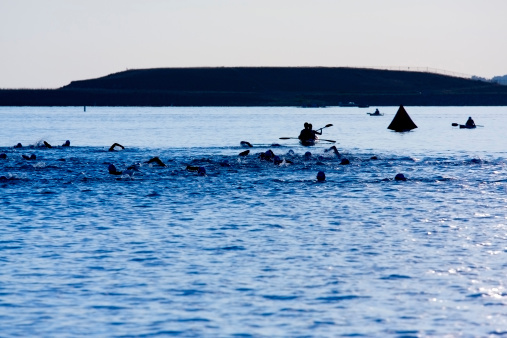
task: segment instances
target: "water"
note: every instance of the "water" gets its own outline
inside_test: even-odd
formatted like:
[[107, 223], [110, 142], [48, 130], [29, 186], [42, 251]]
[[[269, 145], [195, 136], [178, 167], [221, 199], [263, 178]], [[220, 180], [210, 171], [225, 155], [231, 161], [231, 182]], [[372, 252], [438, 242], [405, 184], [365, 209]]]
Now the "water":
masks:
[[[506, 107], [405, 107], [419, 129], [402, 135], [386, 129], [398, 108], [380, 106], [381, 118], [365, 115], [373, 109], [343, 108], [310, 109], [290, 108], [140, 108], [65, 107], [61, 108], [1, 107], [0, 152], [8, 155], [0, 161], [0, 201], [0, 336], [95, 337], [193, 336], [312, 337], [360, 336], [495, 336], [507, 333], [507, 260], [507, 154], [504, 127], [507, 123]], [[341, 159], [326, 151], [332, 144], [324, 141], [312, 148], [299, 147], [295, 140], [278, 140], [283, 136], [296, 136], [306, 120], [318, 128], [332, 122], [321, 137], [334, 140], [343, 158], [350, 159], [350, 165], [340, 165]], [[257, 157], [269, 148], [287, 161], [278, 167]], [[482, 127], [472, 130], [457, 130], [451, 123], [464, 123], [469, 115]], [[72, 147], [30, 148], [44, 139], [56, 147], [69, 139]], [[124, 175], [110, 175], [107, 170], [109, 163], [124, 171], [133, 164], [138, 164]], [[239, 157], [242, 139], [254, 144], [247, 157]], [[206, 177], [185, 169], [189, 165], [206, 167]], [[124, 151], [107, 152], [113, 141], [126, 146]], [[157, 155], [168, 167], [143, 163]], [[326, 183], [316, 182], [317, 171], [326, 172]], [[398, 172], [409, 178], [406, 182], [392, 180]], [[22, 155], [36, 154], [37, 160], [23, 160]], [[304, 152], [312, 151], [312, 158], [305, 159]], [[20, 141], [25, 148], [11, 147]]]

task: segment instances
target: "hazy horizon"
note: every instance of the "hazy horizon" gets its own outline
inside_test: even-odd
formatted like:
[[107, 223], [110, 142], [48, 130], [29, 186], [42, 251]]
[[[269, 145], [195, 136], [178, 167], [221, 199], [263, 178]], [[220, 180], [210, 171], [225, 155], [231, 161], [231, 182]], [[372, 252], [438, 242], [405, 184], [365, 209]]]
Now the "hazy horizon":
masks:
[[503, 34], [507, 29], [507, 2], [500, 0], [475, 1], [433, 0], [338, 1], [326, 0], [305, 1], [273, 0], [240, 1], [228, 0], [206, 1], [202, 0], [176, 1], [153, 0], [146, 2], [123, 0], [69, 2], [62, 0], [50, 0], [42, 2], [34, 0], [0, 0], [0, 42], [3, 47], [0, 56], [0, 88], [58, 88], [77, 80], [95, 78], [130, 69], [206, 67], [373, 67], [424, 67], [488, 78], [507, 74], [507, 64], [504, 60], [507, 50]]

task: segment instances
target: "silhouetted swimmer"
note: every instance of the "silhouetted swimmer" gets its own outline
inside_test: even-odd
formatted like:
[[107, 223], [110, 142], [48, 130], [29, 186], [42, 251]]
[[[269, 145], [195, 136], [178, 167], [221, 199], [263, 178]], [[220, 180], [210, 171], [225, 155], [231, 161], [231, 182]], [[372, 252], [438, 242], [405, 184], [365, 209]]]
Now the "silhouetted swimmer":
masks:
[[275, 155], [274, 154], [272, 150], [268, 150], [265, 152], [260, 154], [260, 158], [261, 160], [272, 161]]
[[62, 143], [62, 147], [69, 147], [70, 145], [70, 141], [68, 140], [67, 139], [63, 145]]
[[14, 147], [15, 148], [22, 148], [22, 144], [21, 143], [17, 143]]
[[326, 177], [324, 172], [322, 171], [320, 171], [318, 172], [316, 177], [319, 182], [321, 182], [325, 181]]
[[405, 181], [407, 180], [405, 176], [401, 173], [400, 173], [396, 174], [396, 175], [394, 179], [397, 181]]
[[0, 175], [0, 182], [4, 182], [8, 180], [8, 178], [7, 177], [2, 175], [1, 177]]
[[373, 156], [369, 159], [373, 160], [377, 160], [379, 158], [377, 156]]
[[6, 159], [7, 157], [8, 156], [4, 153], [1, 153], [0, 155], [0, 159]]
[[122, 172], [117, 170], [114, 164], [109, 164], [108, 168], [109, 174], [116, 175], [121, 175], [122, 173]]
[[306, 160], [308, 160], [312, 158], [312, 156], [311, 152], [307, 151], [306, 153], [305, 151], [304, 158]]
[[345, 158], [341, 160], [340, 165], [346, 165], [350, 164], [350, 161], [347, 159]]
[[152, 164], [150, 163], [155, 163], [159, 165], [160, 166], [166, 167], [165, 166], [167, 165], [161, 161], [159, 157], [154, 157], [144, 163]]
[[332, 146], [328, 149], [325, 150], [325, 152], [328, 152], [332, 150], [337, 157], [341, 157], [341, 155], [338, 150], [336, 146], [332, 145], [334, 146]]
[[34, 154], [29, 155], [31, 156], [26, 155], [23, 154], [22, 157], [26, 160], [36, 160], [36, 155]]
[[272, 143], [272, 145], [270, 146], [275, 147], [281, 147], [281, 145], [277, 143]]
[[43, 141], [44, 145], [48, 148], [52, 148], [52, 147], [47, 141]]
[[274, 155], [273, 161], [275, 165], [280, 165], [283, 161], [280, 157], [276, 155], [275, 157]]
[[197, 174], [200, 176], [204, 176], [206, 175], [206, 171], [205, 167], [199, 167], [197, 171]]
[[125, 147], [120, 144], [116, 143], [114, 143], [114, 145], [113, 143], [109, 149], [109, 151], [115, 151], [115, 147], [120, 147], [121, 149], [125, 149]]
[[239, 153], [238, 156], [247, 156], [250, 152], [250, 150], [246, 150], [244, 151]]
[[246, 141], [242, 141], [240, 142], [241, 146], [246, 147], [253, 147], [252, 144]]
[[191, 171], [196, 171], [200, 168], [197, 166], [196, 166], [187, 165], [186, 170]]

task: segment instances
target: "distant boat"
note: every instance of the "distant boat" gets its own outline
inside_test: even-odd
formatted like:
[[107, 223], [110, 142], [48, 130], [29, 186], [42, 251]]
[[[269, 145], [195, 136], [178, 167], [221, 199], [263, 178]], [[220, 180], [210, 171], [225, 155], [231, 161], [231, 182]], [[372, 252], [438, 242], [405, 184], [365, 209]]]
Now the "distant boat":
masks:
[[382, 116], [385, 114], [381, 113], [377, 113], [373, 112], [375, 113], [366, 113], [369, 114], [371, 116]]
[[402, 132], [409, 131], [413, 129], [418, 128], [417, 127], [408, 114], [403, 106], [401, 105], [389, 126], [386, 128], [393, 130], [397, 132]]
[[338, 106], [341, 107], [359, 107], [357, 106], [359, 105], [354, 102], [349, 102], [345, 103], [339, 102]]

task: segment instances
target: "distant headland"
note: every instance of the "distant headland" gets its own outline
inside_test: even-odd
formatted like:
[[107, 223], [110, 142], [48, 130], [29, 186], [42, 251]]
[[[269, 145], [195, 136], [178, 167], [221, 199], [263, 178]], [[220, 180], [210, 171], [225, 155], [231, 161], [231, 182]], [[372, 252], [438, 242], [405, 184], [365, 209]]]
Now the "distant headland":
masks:
[[507, 86], [475, 79], [470, 79], [426, 72], [356, 68], [302, 67], [225, 67], [223, 68], [165, 68], [129, 70], [94, 79], [75, 81], [66, 86], [56, 89], [0, 89], [0, 106], [292, 106], [315, 107], [346, 105], [373, 106], [394, 106], [402, 104], [406, 106], [507, 106]]

